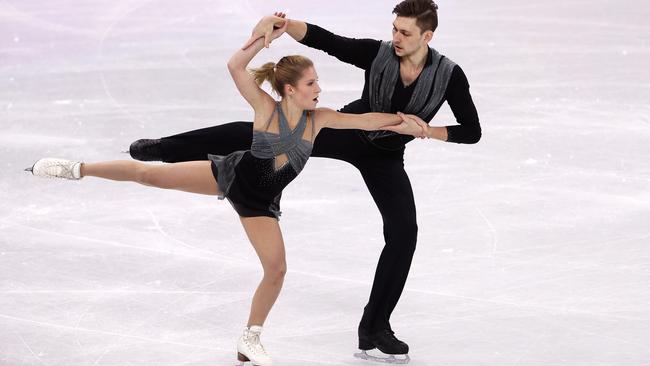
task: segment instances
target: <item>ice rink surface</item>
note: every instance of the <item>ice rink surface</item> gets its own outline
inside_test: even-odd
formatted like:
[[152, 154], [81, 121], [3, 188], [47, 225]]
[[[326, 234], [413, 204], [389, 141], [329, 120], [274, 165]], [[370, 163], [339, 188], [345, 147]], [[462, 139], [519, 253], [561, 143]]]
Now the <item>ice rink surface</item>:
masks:
[[[134, 139], [160, 136], [252, 117], [227, 74], [225, 63], [260, 17], [278, 9], [342, 35], [390, 40], [393, 1], [361, 1], [57, 0], [0, 0], [0, 365], [94, 366], [105, 365], [233, 365], [235, 341], [245, 324], [253, 291], [262, 271], [231, 206], [214, 198], [91, 179], [78, 182], [42, 180], [21, 171], [43, 155], [93, 161], [128, 158], [123, 152]], [[440, 26], [431, 45], [464, 67], [483, 126], [483, 139], [475, 146], [416, 140], [408, 145], [405, 160], [416, 195], [419, 229], [418, 245], [407, 287], [391, 319], [398, 336], [411, 345], [411, 366], [513, 366], [584, 365], [641, 366], [650, 364], [650, 7], [642, 0], [548, 1], [544, 2], [440, 0]], [[267, 323], [262, 340], [280, 366], [367, 364], [351, 356], [356, 350], [356, 328], [369, 293], [376, 263], [383, 244], [381, 219], [357, 171], [345, 162], [312, 158], [301, 176], [284, 191], [282, 221], [289, 267], [284, 289]], [[320, 105], [338, 108], [361, 95], [363, 72], [285, 37], [257, 56], [254, 65], [295, 52], [314, 58], [323, 88]], [[446, 104], [431, 125], [453, 124], [453, 116]]]

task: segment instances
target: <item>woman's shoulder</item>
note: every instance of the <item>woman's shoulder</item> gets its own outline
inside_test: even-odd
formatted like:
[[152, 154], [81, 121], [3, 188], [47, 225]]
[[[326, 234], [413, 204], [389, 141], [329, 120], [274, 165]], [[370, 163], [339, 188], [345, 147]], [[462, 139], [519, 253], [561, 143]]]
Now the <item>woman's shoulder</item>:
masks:
[[310, 112], [316, 116], [330, 114], [335, 113], [337, 112], [333, 109], [325, 107], [321, 107], [311, 110]]
[[269, 96], [262, 105], [254, 110], [255, 115], [254, 118], [254, 129], [259, 127], [266, 126], [275, 116], [279, 102]]

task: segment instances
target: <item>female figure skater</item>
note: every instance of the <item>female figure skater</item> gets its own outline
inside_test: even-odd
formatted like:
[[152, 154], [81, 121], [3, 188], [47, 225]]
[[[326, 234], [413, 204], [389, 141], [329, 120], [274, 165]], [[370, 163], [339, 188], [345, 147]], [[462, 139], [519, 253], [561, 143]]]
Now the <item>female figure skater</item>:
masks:
[[[242, 363], [250, 360], [256, 366], [268, 366], [273, 363], [259, 340], [262, 327], [281, 290], [286, 270], [285, 249], [278, 221], [280, 193], [303, 168], [311, 152], [314, 139], [323, 127], [374, 130], [402, 123], [401, 115], [384, 113], [346, 114], [323, 108], [316, 108], [320, 89], [316, 72], [311, 61], [303, 56], [285, 56], [277, 64], [268, 63], [250, 73], [246, 66], [264, 46], [264, 38], [259, 38], [249, 48], [237, 50], [228, 63], [228, 69], [240, 93], [254, 110], [253, 141], [250, 150], [235, 152], [226, 156], [210, 156], [210, 161], [198, 161], [159, 165], [150, 165], [133, 161], [117, 161], [86, 163], [50, 158], [40, 159], [29, 169], [35, 176], [75, 179], [91, 176], [118, 181], [130, 181], [159, 188], [172, 189], [227, 198], [239, 215], [243, 226], [262, 264], [264, 275], [254, 294], [247, 326], [237, 344], [238, 360]], [[278, 102], [259, 87], [263, 81], [269, 81], [273, 89], [282, 99]], [[271, 39], [275, 39], [284, 34], [288, 21], [284, 26], [273, 31]]]

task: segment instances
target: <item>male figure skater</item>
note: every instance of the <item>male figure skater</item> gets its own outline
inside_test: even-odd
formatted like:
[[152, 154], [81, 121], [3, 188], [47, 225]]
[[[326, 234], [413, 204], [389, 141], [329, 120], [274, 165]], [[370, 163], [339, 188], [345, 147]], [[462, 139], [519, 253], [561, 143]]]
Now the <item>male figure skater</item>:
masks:
[[[478, 115], [470, 94], [468, 81], [462, 69], [452, 61], [428, 46], [438, 25], [437, 6], [432, 0], [405, 0], [396, 5], [392, 12], [397, 16], [392, 25], [392, 42], [341, 37], [313, 24], [286, 18], [281, 13], [263, 18], [254, 30], [249, 43], [259, 38], [270, 36], [272, 30], [288, 22], [287, 33], [297, 41], [309, 47], [324, 51], [342, 61], [357, 66], [365, 71], [365, 81], [361, 98], [346, 105], [339, 111], [349, 113], [382, 112], [402, 112], [418, 116], [407, 119], [391, 131], [374, 131], [324, 129], [316, 139], [311, 156], [333, 158], [348, 162], [358, 169], [382, 216], [385, 244], [377, 266], [369, 299], [358, 327], [359, 347], [362, 352], [356, 356], [375, 360], [400, 363], [408, 362], [408, 345], [395, 337], [389, 321], [405, 285], [416, 245], [417, 233], [416, 210], [411, 184], [404, 169], [403, 158], [406, 143], [418, 137], [472, 145], [481, 139], [481, 130]], [[130, 152], [134, 159], [173, 162], [207, 159], [208, 154], [225, 155], [234, 151], [247, 149], [251, 144], [252, 122], [232, 122], [216, 126], [153, 140], [149, 139], [138, 140], [131, 145]], [[427, 121], [431, 120], [446, 100], [456, 119], [457, 124], [443, 127], [428, 126]], [[375, 348], [388, 355], [381, 360], [365, 352]]]

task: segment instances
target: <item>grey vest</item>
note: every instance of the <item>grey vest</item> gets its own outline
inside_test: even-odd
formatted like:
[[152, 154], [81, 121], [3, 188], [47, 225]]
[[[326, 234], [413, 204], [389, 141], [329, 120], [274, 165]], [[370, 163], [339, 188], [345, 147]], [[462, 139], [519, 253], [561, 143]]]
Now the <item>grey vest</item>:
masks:
[[[419, 77], [412, 96], [403, 113], [416, 115], [423, 119], [430, 115], [440, 103], [444, 97], [453, 70], [456, 64], [448, 58], [438, 53], [435, 49], [429, 48], [429, 56], [433, 62], [426, 65]], [[370, 107], [372, 112], [380, 112], [391, 113], [391, 101], [399, 76], [400, 58], [394, 53], [392, 42], [381, 42], [380, 49], [371, 66], [369, 81], [369, 91]], [[372, 140], [397, 134], [391, 131], [372, 131], [366, 134]]]

